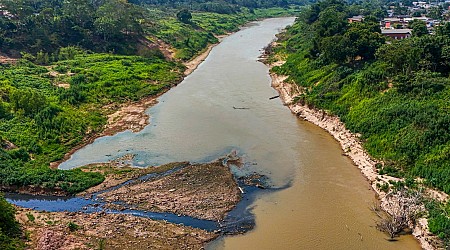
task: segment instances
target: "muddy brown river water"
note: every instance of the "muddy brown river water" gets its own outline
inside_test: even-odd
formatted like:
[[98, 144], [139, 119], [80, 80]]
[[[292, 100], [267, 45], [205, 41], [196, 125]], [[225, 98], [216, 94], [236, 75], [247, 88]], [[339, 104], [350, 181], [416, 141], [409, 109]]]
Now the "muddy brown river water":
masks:
[[234, 151], [246, 162], [243, 168], [236, 170], [237, 175], [254, 172], [268, 175], [274, 187], [291, 186], [280, 191], [262, 195], [251, 206], [256, 222], [255, 229], [243, 235], [222, 237], [208, 245], [209, 249], [418, 249], [419, 245], [411, 235], [401, 236], [397, 242], [386, 242], [387, 236], [374, 229], [376, 216], [369, 209], [370, 204], [375, 201], [375, 196], [369, 185], [349, 159], [344, 156], [337, 142], [328, 134], [316, 126], [297, 119], [278, 99], [268, 100], [278, 93], [270, 87], [268, 68], [257, 60], [262, 48], [271, 42], [280, 30], [293, 22], [294, 18], [276, 18], [253, 23], [225, 39], [214, 48], [206, 60], [178, 86], [161, 97], [158, 104], [146, 111], [151, 115], [150, 124], [140, 133], [123, 132], [114, 136], [99, 138], [93, 143], [76, 152], [71, 159], [60, 165], [63, 170], [95, 162], [104, 162], [131, 153], [137, 155], [131, 162], [137, 166], [146, 166], [178, 161], [207, 162]]

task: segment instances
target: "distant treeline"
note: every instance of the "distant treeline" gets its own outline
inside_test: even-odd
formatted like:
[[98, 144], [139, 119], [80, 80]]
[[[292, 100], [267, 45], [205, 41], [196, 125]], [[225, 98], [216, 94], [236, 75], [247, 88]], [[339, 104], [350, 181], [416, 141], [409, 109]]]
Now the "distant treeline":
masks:
[[11, 53], [16, 56], [25, 51], [36, 53], [40, 51], [48, 52], [71, 45], [75, 45], [101, 52], [115, 51], [119, 53], [131, 54], [135, 52], [136, 37], [142, 33], [143, 10], [137, 6], [120, 0], [73, 0], [69, 1], [59, 0], [5, 0], [1, 2], [0, 27], [0, 51]]
[[263, 8], [280, 7], [287, 7], [292, 4], [299, 5], [303, 5], [309, 2], [306, 0], [208, 0], [142, 0], [130, 0], [130, 2], [138, 4], [144, 4], [158, 6], [165, 6], [173, 8], [187, 8], [191, 10], [203, 11], [212, 12], [223, 14], [231, 14], [239, 12], [241, 9], [243, 7], [251, 9]]

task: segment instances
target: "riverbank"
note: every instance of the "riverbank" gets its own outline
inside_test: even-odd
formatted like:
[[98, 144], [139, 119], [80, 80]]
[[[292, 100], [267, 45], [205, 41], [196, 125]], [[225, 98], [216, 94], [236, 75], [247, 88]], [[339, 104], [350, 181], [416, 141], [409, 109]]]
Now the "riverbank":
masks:
[[[149, 125], [149, 115], [145, 113], [146, 110], [158, 103], [158, 98], [172, 88], [178, 85], [185, 77], [189, 75], [207, 58], [213, 47], [219, 43], [215, 43], [208, 46], [203, 53], [191, 60], [182, 64], [186, 67], [183, 78], [168, 88], [166, 88], [161, 92], [156, 95], [145, 97], [137, 102], [129, 102], [118, 105], [109, 105], [104, 107], [104, 109], [107, 114], [107, 122], [103, 129], [100, 133], [88, 133], [82, 141], [81, 143], [74, 147], [68, 152], [64, 156], [62, 159], [50, 163], [50, 168], [54, 169], [58, 168], [61, 163], [70, 159], [71, 155], [80, 149], [94, 142], [98, 138], [105, 136], [111, 136], [124, 131], [129, 130], [135, 133], [140, 131], [148, 125]], [[218, 36], [219, 42], [229, 34], [221, 36]]]
[[[297, 84], [291, 82], [287, 82], [288, 77], [270, 72], [270, 76], [272, 80], [272, 87], [277, 90], [283, 103], [299, 118], [315, 124], [326, 131], [338, 141], [343, 151], [343, 155], [349, 157], [358, 168], [366, 179], [368, 180], [380, 201], [380, 207], [389, 214], [392, 215], [399, 211], [399, 204], [403, 204], [409, 197], [394, 195], [390, 192], [386, 192], [382, 187], [391, 186], [394, 182], [404, 181], [403, 179], [379, 174], [376, 165], [385, 163], [374, 159], [366, 152], [360, 139], [361, 135], [355, 134], [348, 130], [338, 117], [330, 115], [326, 112], [295, 101], [296, 97], [304, 92]], [[414, 225], [411, 224], [412, 233], [419, 242], [423, 249], [441, 249], [442, 245], [441, 240], [430, 232], [426, 218], [419, 218]], [[427, 189], [426, 195], [432, 198], [442, 201], [448, 199], [448, 195], [444, 193], [433, 190]], [[268, 65], [270, 71], [273, 67], [283, 65], [284, 61], [279, 58], [276, 62], [267, 64], [265, 54], [260, 60]], [[423, 204], [419, 204], [415, 209], [424, 210]], [[272, 42], [271, 46], [276, 46], [276, 42]]]

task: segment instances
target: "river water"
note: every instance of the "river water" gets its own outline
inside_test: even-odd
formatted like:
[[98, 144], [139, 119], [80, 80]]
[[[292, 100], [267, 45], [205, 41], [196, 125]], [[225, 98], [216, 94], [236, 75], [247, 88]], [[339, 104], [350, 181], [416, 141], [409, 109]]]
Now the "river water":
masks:
[[223, 237], [208, 245], [212, 249], [419, 249], [418, 245], [412, 236], [401, 236], [397, 242], [385, 241], [386, 236], [374, 228], [376, 217], [368, 208], [376, 199], [368, 184], [350, 160], [342, 155], [342, 151], [336, 141], [327, 133], [313, 125], [298, 119], [277, 99], [268, 100], [277, 93], [271, 87], [267, 67], [256, 61], [263, 47], [271, 42], [282, 29], [293, 22], [294, 18], [276, 18], [254, 23], [226, 38], [212, 50], [205, 62], [179, 85], [161, 97], [158, 104], [147, 111], [151, 118], [150, 123], [143, 131], [136, 133], [125, 131], [114, 136], [99, 138], [93, 143], [76, 152], [69, 160], [60, 165], [63, 170], [95, 162], [104, 162], [131, 153], [136, 155], [132, 163], [137, 166], [150, 166], [176, 161], [207, 162], [234, 151], [242, 157], [245, 164], [236, 174], [256, 172], [267, 175], [274, 187], [291, 186], [281, 191], [262, 194], [251, 206], [256, 219], [256, 228], [245, 235]]

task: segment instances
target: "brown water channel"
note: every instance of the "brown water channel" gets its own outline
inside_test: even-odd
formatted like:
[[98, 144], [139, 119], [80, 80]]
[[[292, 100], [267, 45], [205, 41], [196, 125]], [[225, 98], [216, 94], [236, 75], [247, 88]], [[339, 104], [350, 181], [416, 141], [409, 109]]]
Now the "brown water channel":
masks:
[[256, 226], [254, 230], [244, 235], [224, 237], [210, 244], [208, 248], [217, 249], [419, 249], [418, 243], [410, 236], [403, 236], [396, 242], [385, 241], [386, 236], [374, 228], [376, 218], [368, 208], [375, 198], [369, 186], [357, 169], [343, 154], [339, 146], [330, 135], [315, 126], [297, 119], [278, 99], [268, 100], [277, 93], [271, 88], [267, 67], [256, 61], [263, 47], [274, 39], [274, 35], [287, 25], [293, 22], [294, 18], [278, 18], [257, 22], [226, 38], [214, 48], [204, 63], [178, 86], [161, 97], [159, 104], [147, 110], [151, 117], [150, 125], [138, 133], [124, 132], [114, 136], [101, 138], [75, 153], [72, 158], [59, 167], [67, 169], [95, 162], [104, 162], [130, 153], [137, 154], [132, 163], [137, 166], [157, 165], [175, 161], [207, 162], [235, 150], [241, 156], [246, 164], [237, 174], [256, 172], [267, 175], [275, 187], [292, 185], [287, 189], [262, 195], [251, 205], [256, 218]]

